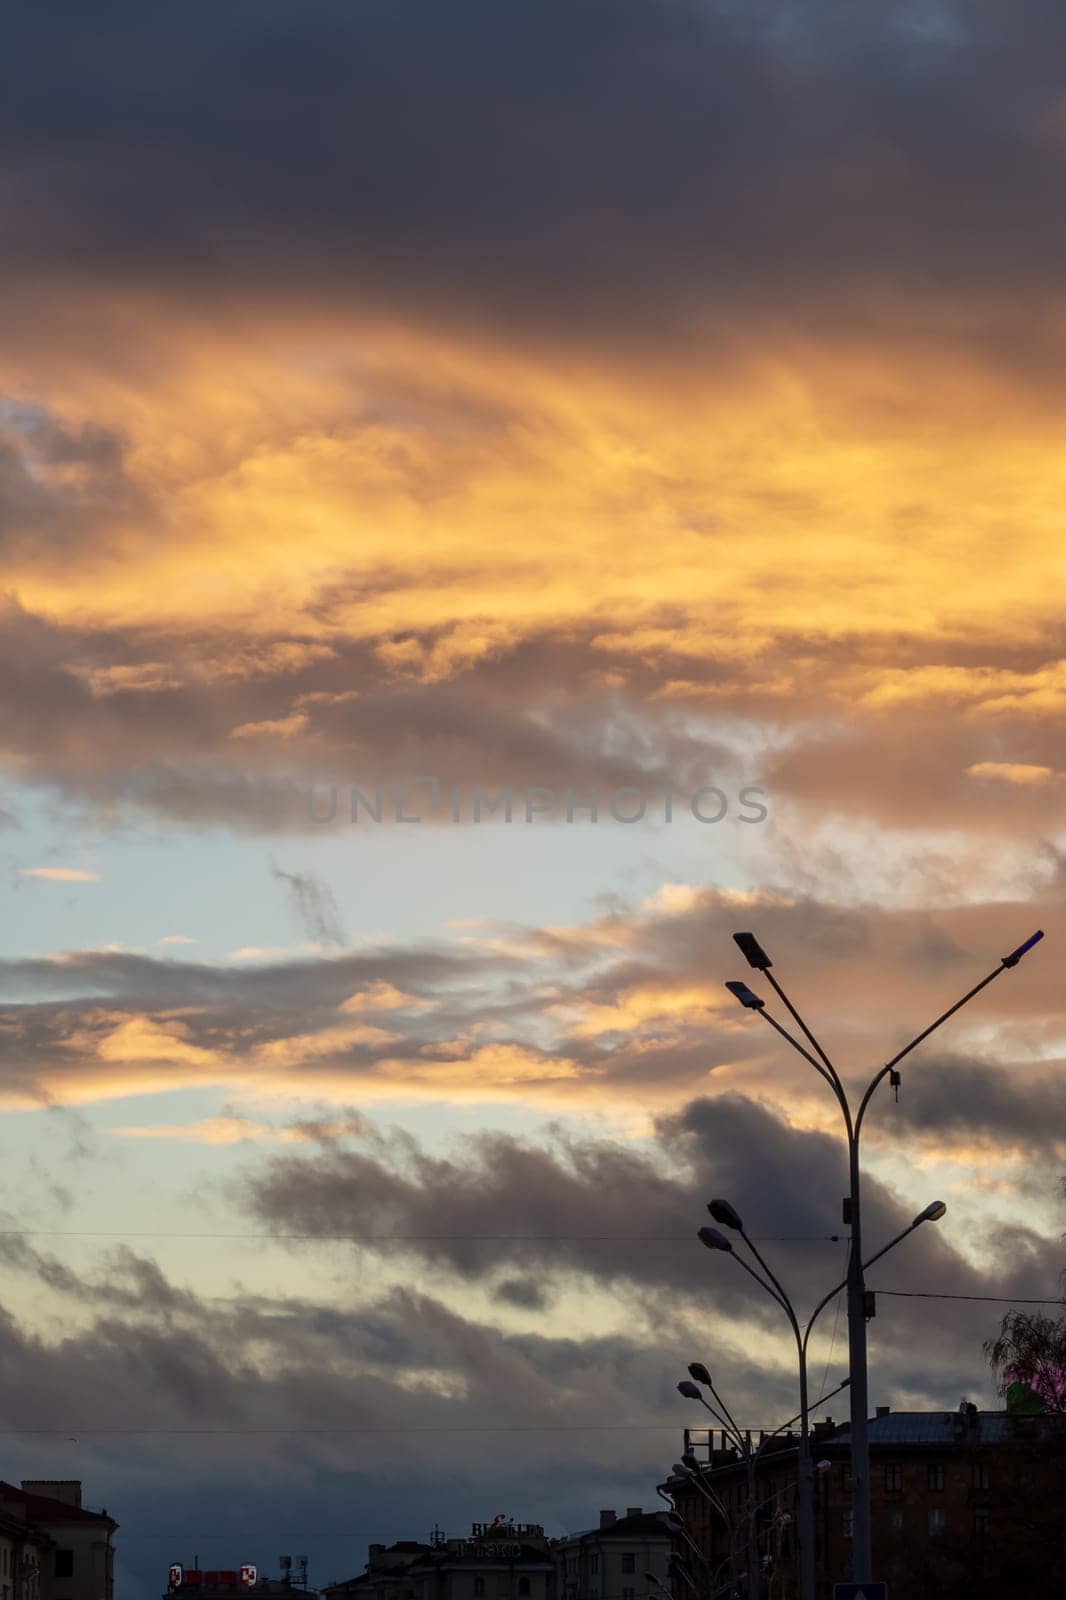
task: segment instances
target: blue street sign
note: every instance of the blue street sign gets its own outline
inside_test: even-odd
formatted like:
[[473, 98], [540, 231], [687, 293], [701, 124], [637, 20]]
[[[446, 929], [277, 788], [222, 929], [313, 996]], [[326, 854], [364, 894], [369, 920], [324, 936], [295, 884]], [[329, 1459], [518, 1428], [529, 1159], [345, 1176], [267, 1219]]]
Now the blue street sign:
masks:
[[836, 1583], [833, 1588], [833, 1600], [888, 1600], [888, 1585], [878, 1580], [864, 1583]]

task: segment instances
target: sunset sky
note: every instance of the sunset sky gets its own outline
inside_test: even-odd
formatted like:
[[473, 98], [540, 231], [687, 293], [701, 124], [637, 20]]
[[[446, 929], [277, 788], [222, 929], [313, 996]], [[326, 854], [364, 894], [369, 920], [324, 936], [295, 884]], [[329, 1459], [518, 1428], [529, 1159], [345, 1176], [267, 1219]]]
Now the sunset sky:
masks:
[[[787, 5], [778, 0], [189, 0], [181, 5], [14, 3], [4, 52], [0, 173], [0, 851], [9, 908], [0, 930], [4, 1307], [0, 1331], [0, 1478], [73, 1477], [118, 1520], [120, 1600], [158, 1596], [173, 1559], [220, 1567], [307, 1553], [316, 1583], [358, 1572], [369, 1544], [508, 1514], [558, 1532], [591, 1524], [600, 1506], [651, 1505], [694, 1411], [674, 1391], [688, 1360], [705, 1359], [743, 1422], [775, 1426], [795, 1410], [795, 1378], [775, 1308], [694, 1239], [712, 1194], [730, 1197], [808, 1307], [842, 1275], [843, 1147], [825, 1086], [722, 987], [745, 971], [730, 934], [753, 928], [854, 1087], [1038, 927], [1047, 938], [907, 1064], [897, 1106], [885, 1091], [867, 1125], [867, 1237], [874, 1248], [936, 1197], [950, 1209], [870, 1275], [876, 1288], [1029, 1297], [1060, 1293], [1066, 1136], [1062, 962], [1066, 889], [1066, 213], [1066, 11], [1051, 1]], [[996, 1403], [982, 1348], [1006, 1304], [881, 1297], [871, 1331], [871, 1402], [914, 1408]], [[845, 1375], [846, 1324], [830, 1307], [811, 1382]], [[513, 792], [513, 818], [472, 816], [474, 790]], [[351, 786], [385, 795], [381, 822], [349, 819]], [[719, 822], [694, 817], [690, 797], [715, 787], [727, 803]], [[614, 820], [609, 795], [647, 798], [643, 821]], [[398, 785], [422, 822], [395, 821]], [[526, 821], [527, 790], [556, 798]]]

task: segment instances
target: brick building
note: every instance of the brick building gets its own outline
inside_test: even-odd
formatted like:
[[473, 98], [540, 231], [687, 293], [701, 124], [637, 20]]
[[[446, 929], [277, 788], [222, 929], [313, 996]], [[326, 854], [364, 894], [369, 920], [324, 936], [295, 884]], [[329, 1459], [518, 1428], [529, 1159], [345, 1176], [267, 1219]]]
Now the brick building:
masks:
[[665, 1523], [665, 1513], [645, 1513], [639, 1507], [629, 1508], [621, 1518], [612, 1510], [601, 1510], [598, 1527], [552, 1541], [557, 1564], [559, 1600], [649, 1600], [669, 1585], [673, 1538]]
[[[1066, 1595], [1066, 1427], [1061, 1419], [982, 1412], [965, 1401], [955, 1412], [893, 1413], [883, 1406], [869, 1423], [874, 1576], [888, 1582], [890, 1593], [911, 1600], [996, 1600], [1015, 1595], [1038, 1600]], [[722, 1499], [731, 1529], [692, 1484], [674, 1477], [667, 1483], [692, 1534], [715, 1570], [745, 1572], [748, 1505], [746, 1468], [735, 1451], [723, 1448], [720, 1434], [689, 1429], [685, 1442], [703, 1462], [704, 1483]], [[756, 1499], [760, 1558], [765, 1576], [774, 1575], [774, 1600], [796, 1600], [796, 1473], [798, 1439], [788, 1435], [768, 1441], [756, 1464]], [[813, 1460], [828, 1463], [815, 1477], [818, 1600], [829, 1600], [833, 1585], [850, 1577], [852, 1506], [848, 1428], [828, 1420], [814, 1425]]]

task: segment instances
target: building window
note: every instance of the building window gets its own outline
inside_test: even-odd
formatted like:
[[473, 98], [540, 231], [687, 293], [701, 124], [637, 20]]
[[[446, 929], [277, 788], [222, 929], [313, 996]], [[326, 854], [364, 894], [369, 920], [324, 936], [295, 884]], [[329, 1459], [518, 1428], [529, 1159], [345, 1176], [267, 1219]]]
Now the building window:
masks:
[[854, 1481], [850, 1466], [844, 1465], [841, 1470], [842, 1472], [842, 1484], [844, 1492], [849, 1493], [853, 1493]]
[[890, 1527], [893, 1532], [901, 1532], [903, 1528], [903, 1513], [901, 1509], [893, 1509], [890, 1514]]
[[518, 1596], [529, 1596], [531, 1592], [530, 1581], [529, 1576], [521, 1576], [518, 1582]]
[[986, 1490], [990, 1489], [990, 1473], [987, 1463], [980, 1461], [974, 1461], [972, 1471], [972, 1484], [975, 1489]]
[[589, 1568], [591, 1574], [598, 1574], [599, 1570], [599, 1554], [594, 1554], [590, 1556]]
[[59, 1577], [72, 1577], [74, 1569], [74, 1551], [70, 1549], [56, 1549], [55, 1554], [54, 1576]]
[[621, 1559], [621, 1569], [623, 1573], [635, 1573], [635, 1552], [623, 1552]]
[[935, 1462], [928, 1464], [928, 1490], [933, 1491], [943, 1491], [945, 1479], [943, 1463]]
[[475, 1596], [484, 1596], [485, 1592], [485, 1581], [483, 1576], [477, 1575], [474, 1579], [473, 1591]]
[[632, 1588], [623, 1588], [622, 1593], [622, 1600], [635, 1600], [635, 1590]]
[[903, 1487], [903, 1469], [901, 1464], [890, 1464], [885, 1466], [885, 1491], [890, 1492], [900, 1492]]
[[973, 1519], [973, 1530], [975, 1535], [980, 1536], [987, 1535], [990, 1531], [990, 1512], [986, 1509], [979, 1509], [974, 1512]]
[[843, 1514], [843, 1534], [845, 1538], [851, 1538], [853, 1535], [853, 1520], [854, 1514], [852, 1508], [847, 1508]]
[[931, 1537], [942, 1534], [945, 1528], [945, 1511], [941, 1508], [935, 1508], [928, 1511], [928, 1530]]

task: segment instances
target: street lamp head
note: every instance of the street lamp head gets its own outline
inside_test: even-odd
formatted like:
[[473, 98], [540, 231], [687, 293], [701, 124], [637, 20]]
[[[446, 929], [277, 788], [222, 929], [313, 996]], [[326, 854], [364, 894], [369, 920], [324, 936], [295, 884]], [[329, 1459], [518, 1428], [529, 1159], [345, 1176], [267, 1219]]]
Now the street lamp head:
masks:
[[678, 1392], [683, 1396], [687, 1398], [698, 1400], [702, 1398], [699, 1389], [695, 1383], [690, 1380], [681, 1380], [676, 1385]]
[[831, 1469], [831, 1463], [828, 1459], [823, 1459], [814, 1464], [814, 1472], [817, 1474], [823, 1474]]
[[1001, 965], [1008, 968], [1017, 965], [1021, 958], [1044, 937], [1043, 930], [1038, 930], [1006, 957], [1001, 958]]
[[725, 986], [743, 1006], [749, 1009], [760, 1010], [764, 1008], [765, 1002], [744, 983], [737, 980], [726, 981]]
[[727, 1201], [723, 1199], [712, 1199], [707, 1205], [707, 1210], [715, 1221], [735, 1231], [743, 1231], [743, 1221], [733, 1206]]
[[752, 932], [748, 932], [733, 933], [733, 939], [751, 967], [757, 970], [765, 970], [771, 967], [772, 962]]
[[707, 1368], [703, 1363], [697, 1362], [689, 1363], [688, 1369], [690, 1376], [698, 1382], [708, 1387], [712, 1387], [712, 1379]]
[[698, 1236], [700, 1240], [707, 1248], [732, 1253], [733, 1247], [730, 1241], [718, 1230], [710, 1227], [701, 1227], [698, 1231]]
[[914, 1226], [927, 1221], [939, 1221], [946, 1214], [947, 1206], [943, 1201], [936, 1201], [927, 1206], [915, 1219]]

